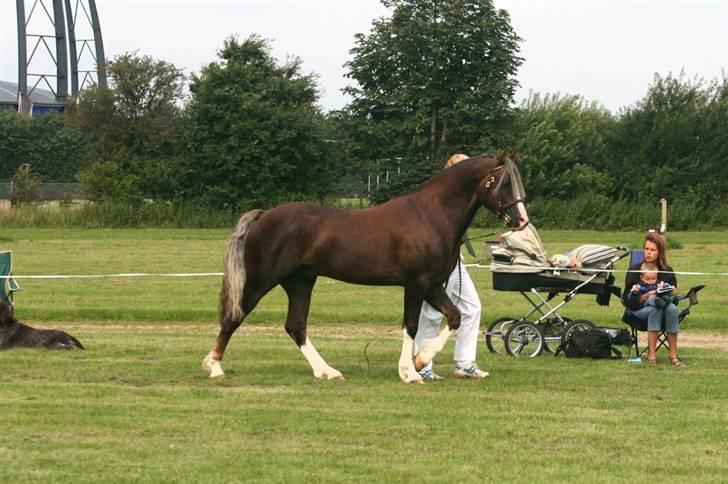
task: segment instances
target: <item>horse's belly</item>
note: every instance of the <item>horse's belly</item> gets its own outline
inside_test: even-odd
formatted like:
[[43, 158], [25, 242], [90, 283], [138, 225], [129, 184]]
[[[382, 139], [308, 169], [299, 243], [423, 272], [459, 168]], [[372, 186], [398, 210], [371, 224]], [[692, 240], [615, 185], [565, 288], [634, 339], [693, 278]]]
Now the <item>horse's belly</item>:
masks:
[[381, 285], [385, 286], [394, 285], [402, 285], [403, 281], [401, 278], [390, 275], [370, 273], [360, 273], [354, 274], [350, 272], [336, 271], [317, 271], [320, 275], [348, 283], [367, 285]]
[[399, 269], [393, 264], [387, 264], [383, 266], [381, 263], [353, 258], [347, 261], [337, 260], [330, 260], [323, 263], [312, 265], [312, 268], [317, 274], [350, 283], [373, 285], [401, 285], [403, 280]]

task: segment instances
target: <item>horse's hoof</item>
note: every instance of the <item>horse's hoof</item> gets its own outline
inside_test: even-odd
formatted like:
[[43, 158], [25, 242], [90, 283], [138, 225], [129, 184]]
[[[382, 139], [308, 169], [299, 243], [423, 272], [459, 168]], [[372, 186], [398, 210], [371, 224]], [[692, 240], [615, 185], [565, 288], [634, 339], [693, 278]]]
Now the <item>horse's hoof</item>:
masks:
[[317, 378], [325, 380], [335, 380], [337, 379], [344, 380], [343, 375], [337, 370], [333, 368], [329, 367], [316, 376]]
[[220, 378], [225, 376], [226, 375], [218, 363], [217, 367], [215, 367], [211, 368], [210, 373], [210, 378]]
[[208, 354], [203, 360], [202, 364], [202, 368], [210, 372], [210, 378], [219, 378], [224, 376], [224, 372], [222, 368], [219, 360], [213, 359], [211, 355]]
[[412, 375], [407, 372], [400, 369], [400, 377], [401, 381], [408, 384], [412, 383], [416, 384], [420, 384], [424, 383], [424, 381], [419, 373], [415, 371]]

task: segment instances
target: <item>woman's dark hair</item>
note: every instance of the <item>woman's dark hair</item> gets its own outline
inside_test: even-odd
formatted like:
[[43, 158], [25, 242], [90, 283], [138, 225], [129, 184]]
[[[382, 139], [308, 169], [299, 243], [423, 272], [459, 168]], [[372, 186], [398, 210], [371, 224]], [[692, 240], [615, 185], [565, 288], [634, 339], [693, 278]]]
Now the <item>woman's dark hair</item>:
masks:
[[643, 244], [643, 250], [644, 248], [644, 244], [649, 241], [655, 244], [657, 248], [658, 252], [657, 265], [660, 271], [664, 271], [667, 270], [668, 264], [666, 254], [666, 245], [665, 240], [659, 233], [655, 232], [647, 232]]

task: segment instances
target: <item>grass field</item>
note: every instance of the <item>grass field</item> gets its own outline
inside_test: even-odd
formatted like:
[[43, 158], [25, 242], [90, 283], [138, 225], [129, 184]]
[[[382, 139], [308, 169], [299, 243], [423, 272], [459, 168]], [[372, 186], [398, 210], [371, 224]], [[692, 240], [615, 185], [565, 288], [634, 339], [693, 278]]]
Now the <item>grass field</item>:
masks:
[[[568, 360], [547, 355], [528, 360], [488, 354], [481, 340], [478, 360], [493, 376], [485, 381], [447, 380], [417, 387], [400, 384], [396, 367], [400, 349], [401, 289], [357, 286], [321, 279], [315, 291], [310, 320], [310, 335], [323, 356], [346, 376], [347, 381], [324, 382], [314, 379], [307, 364], [282, 327], [287, 302], [279, 289], [267, 296], [233, 339], [225, 359], [226, 379], [211, 381], [199, 366], [216, 333], [215, 315], [220, 278], [119, 277], [98, 279], [19, 279], [24, 290], [16, 296], [17, 317], [34, 326], [62, 328], [78, 337], [88, 347], [86, 352], [15, 350], [0, 352], [0, 482], [239, 482], [426, 481], [430, 482], [539, 481], [619, 482], [659, 478], [695, 482], [723, 482], [728, 474], [728, 457], [725, 444], [728, 351], [686, 346], [680, 351], [689, 368], [676, 369], [666, 364], [664, 352], [656, 368], [619, 361]], [[16, 275], [219, 272], [228, 230], [45, 230], [4, 228], [0, 230], [0, 250], [13, 249]], [[728, 273], [728, 232], [671, 233], [670, 263], [679, 271]], [[683, 334], [728, 338], [725, 316], [728, 277], [680, 275], [680, 288], [706, 283]], [[484, 306], [483, 326], [496, 317], [523, 315], [529, 305], [518, 293], [492, 291], [488, 269], [471, 269]], [[621, 233], [548, 231], [541, 234], [549, 254], [566, 251], [582, 243], [639, 246], [640, 233]], [[619, 328], [620, 304], [599, 307], [592, 296], [577, 296], [563, 314]], [[452, 353], [452, 342], [437, 359], [438, 367], [447, 371]], [[477, 260], [484, 260], [484, 244], [479, 240]]]

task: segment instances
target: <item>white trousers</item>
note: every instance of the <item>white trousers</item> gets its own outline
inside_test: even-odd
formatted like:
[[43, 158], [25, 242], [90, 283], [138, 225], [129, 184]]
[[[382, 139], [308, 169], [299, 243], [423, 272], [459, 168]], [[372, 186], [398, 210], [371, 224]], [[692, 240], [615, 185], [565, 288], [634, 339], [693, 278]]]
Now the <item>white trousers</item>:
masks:
[[[448, 296], [461, 312], [461, 325], [457, 331], [453, 358], [456, 363], [468, 363], [475, 362], [481, 315], [481, 303], [473, 282], [463, 264], [458, 264], [450, 275], [445, 287]], [[424, 301], [420, 314], [418, 329], [415, 340], [415, 354], [426, 340], [434, 338], [438, 335], [444, 315]], [[430, 370], [432, 362], [425, 368]]]

